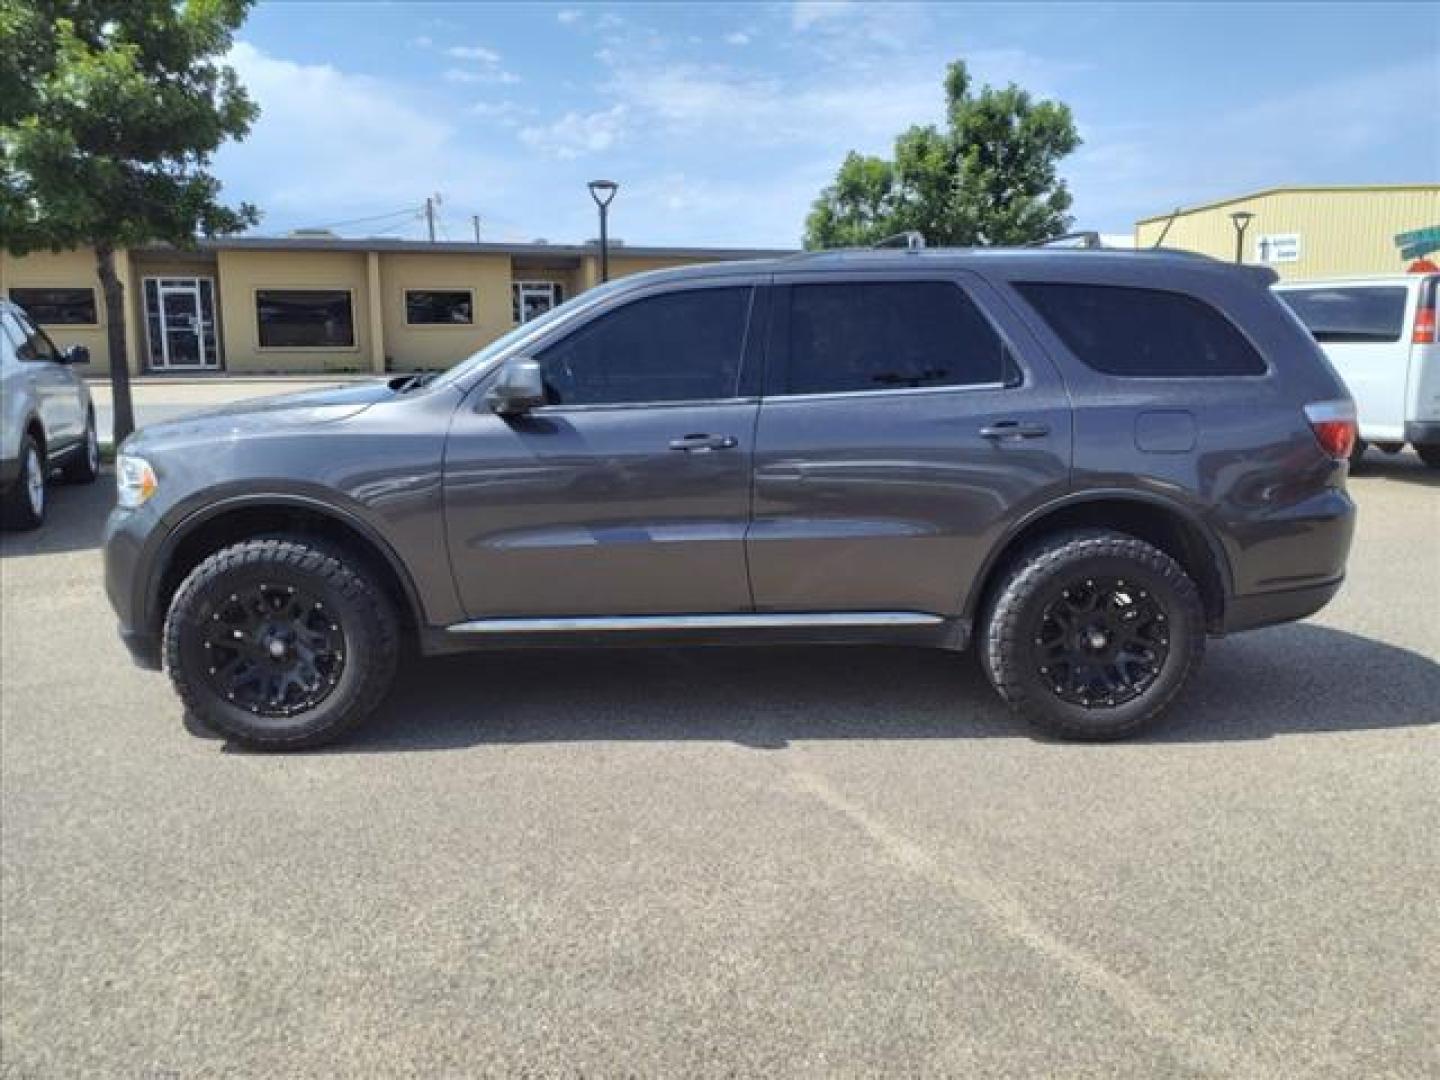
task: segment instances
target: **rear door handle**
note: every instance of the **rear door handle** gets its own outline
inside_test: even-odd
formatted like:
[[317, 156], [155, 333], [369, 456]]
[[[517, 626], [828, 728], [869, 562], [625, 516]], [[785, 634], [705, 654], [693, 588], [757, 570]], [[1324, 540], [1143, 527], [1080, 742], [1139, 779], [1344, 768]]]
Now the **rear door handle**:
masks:
[[737, 437], [726, 435], [713, 435], [702, 433], [696, 433], [673, 439], [669, 443], [670, 449], [686, 452], [706, 452], [719, 449], [730, 449], [738, 445]]
[[1024, 423], [1014, 420], [1001, 420], [981, 428], [978, 433], [984, 438], [993, 440], [1043, 437], [1049, 434], [1049, 425], [1038, 423]]

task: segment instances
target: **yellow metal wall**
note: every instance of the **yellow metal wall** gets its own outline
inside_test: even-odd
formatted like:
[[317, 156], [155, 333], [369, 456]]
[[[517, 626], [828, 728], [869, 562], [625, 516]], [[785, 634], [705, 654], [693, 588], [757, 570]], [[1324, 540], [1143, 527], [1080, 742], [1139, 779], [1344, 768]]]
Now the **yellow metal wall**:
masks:
[[[223, 250], [217, 253], [220, 282], [219, 294], [226, 369], [233, 373], [366, 372], [373, 370], [372, 361], [366, 253], [362, 252], [325, 252], [293, 251], [283, 252]], [[344, 289], [351, 291], [355, 344], [349, 347], [276, 349], [259, 347], [256, 290], [285, 288]]]
[[[1195, 251], [1229, 261], [1235, 254], [1235, 229], [1229, 214], [1247, 210], [1255, 215], [1245, 234], [1245, 262], [1256, 263], [1256, 243], [1259, 235], [1299, 233], [1301, 238], [1300, 259], [1287, 263], [1267, 263], [1284, 279], [1394, 273], [1403, 272], [1408, 265], [1394, 242], [1395, 234], [1440, 224], [1440, 185], [1409, 187], [1278, 191], [1201, 207], [1179, 214], [1165, 237], [1164, 246]], [[1164, 231], [1167, 217], [1138, 221], [1135, 232], [1137, 247], [1151, 247]]]

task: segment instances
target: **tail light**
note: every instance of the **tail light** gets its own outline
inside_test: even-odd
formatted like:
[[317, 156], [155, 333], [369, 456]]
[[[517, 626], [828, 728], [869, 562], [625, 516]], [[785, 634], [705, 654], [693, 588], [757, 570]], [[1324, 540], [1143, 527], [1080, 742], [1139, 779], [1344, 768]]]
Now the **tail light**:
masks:
[[1436, 301], [1437, 290], [1436, 281], [1431, 280], [1422, 286], [1413, 326], [1412, 337], [1412, 344], [1435, 344], [1437, 340]]
[[1316, 438], [1322, 448], [1331, 456], [1337, 459], [1347, 459], [1354, 448], [1358, 433], [1355, 406], [1351, 400], [1338, 400], [1305, 405], [1305, 413]]

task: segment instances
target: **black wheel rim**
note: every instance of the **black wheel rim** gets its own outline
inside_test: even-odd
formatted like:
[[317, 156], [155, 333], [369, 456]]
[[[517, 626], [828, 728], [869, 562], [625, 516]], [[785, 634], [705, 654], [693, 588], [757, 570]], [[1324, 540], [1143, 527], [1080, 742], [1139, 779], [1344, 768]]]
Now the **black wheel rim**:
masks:
[[204, 630], [203, 643], [208, 683], [219, 697], [259, 716], [276, 718], [293, 716], [316, 707], [334, 690], [344, 666], [344, 634], [338, 618], [319, 598], [302, 588], [283, 584], [262, 583], [238, 589], [218, 601]]
[[1091, 576], [1071, 582], [1045, 607], [1034, 642], [1039, 676], [1059, 699], [1086, 708], [1115, 708], [1140, 696], [1156, 681], [1168, 655], [1170, 638], [1169, 619], [1163, 606], [1146, 586], [1118, 577]]

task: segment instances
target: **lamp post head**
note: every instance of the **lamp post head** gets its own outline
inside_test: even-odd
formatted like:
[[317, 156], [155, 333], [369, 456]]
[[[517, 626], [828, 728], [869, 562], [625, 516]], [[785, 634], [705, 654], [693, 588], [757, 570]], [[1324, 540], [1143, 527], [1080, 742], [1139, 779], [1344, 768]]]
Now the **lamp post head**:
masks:
[[588, 183], [588, 188], [593, 200], [602, 208], [608, 206], [618, 190], [618, 183], [610, 180], [595, 180]]
[[1239, 231], [1243, 231], [1249, 224], [1255, 216], [1252, 212], [1246, 211], [1235, 211], [1229, 215], [1235, 228]]

